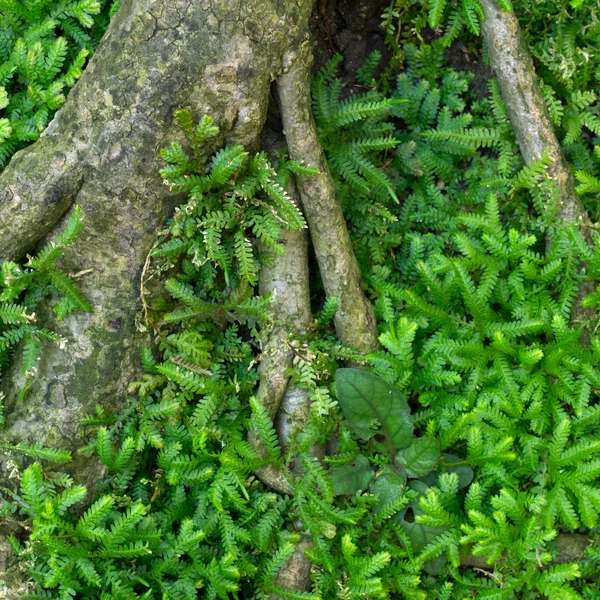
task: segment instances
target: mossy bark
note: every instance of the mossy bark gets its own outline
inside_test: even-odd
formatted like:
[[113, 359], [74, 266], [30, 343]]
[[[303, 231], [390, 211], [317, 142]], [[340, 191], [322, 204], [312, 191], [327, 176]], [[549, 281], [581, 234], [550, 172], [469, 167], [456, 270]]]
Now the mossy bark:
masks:
[[[482, 24], [482, 31], [492, 67], [497, 78], [500, 89], [522, 156], [527, 164], [542, 157], [546, 153], [550, 159], [549, 175], [559, 188], [559, 216], [564, 222], [576, 224], [585, 238], [591, 242], [592, 225], [588, 213], [577, 196], [573, 175], [559, 144], [535, 70], [532, 58], [526, 46], [516, 15], [512, 12], [505, 12], [492, 0], [482, 0], [485, 18]], [[595, 310], [582, 308], [581, 301], [583, 296], [594, 291], [595, 285], [586, 282], [581, 288], [572, 310], [571, 321], [575, 324], [588, 323], [595, 319]], [[583, 335], [582, 342], [587, 342], [587, 335]]]
[[260, 0], [228, 2], [212, 0], [124, 0], [94, 58], [39, 142], [18, 153], [0, 177], [0, 221], [6, 224], [0, 237], [0, 258], [17, 258], [30, 251], [43, 236], [55, 234], [75, 203], [81, 206], [85, 215], [85, 230], [62, 265], [70, 272], [91, 271], [78, 282], [95, 309], [91, 314], [77, 314], [51, 326], [67, 339], [66, 348], [49, 347], [43, 356], [36, 378], [23, 405], [16, 402], [21, 380], [17, 373], [5, 383], [7, 423], [3, 436], [7, 440], [45, 442], [59, 446], [76, 447], [81, 441], [79, 417], [99, 403], [108, 409], [118, 407], [126, 397], [127, 385], [138, 371], [138, 350], [145, 339], [136, 330], [141, 270], [158, 228], [166, 221], [172, 201], [159, 175], [158, 149], [180, 136], [172, 115], [177, 108], [189, 107], [195, 116], [212, 115], [221, 129], [223, 140], [256, 148], [266, 115], [270, 83], [283, 69], [282, 56], [304, 39], [313, 0], [289, 3]]
[[[174, 203], [159, 175], [158, 149], [180, 136], [173, 115], [176, 109], [188, 107], [196, 117], [211, 115], [221, 129], [221, 143], [240, 143], [256, 149], [266, 115], [271, 82], [284, 70], [283, 57], [305, 41], [313, 0], [122, 0], [120, 9], [80, 81], [38, 142], [18, 153], [0, 176], [0, 222], [4, 223], [0, 238], [0, 259], [16, 259], [33, 250], [40, 241], [53, 238], [76, 203], [85, 213], [85, 231], [60, 265], [71, 273], [90, 270], [78, 283], [94, 308], [92, 314], [74, 314], [58, 324], [47, 310], [39, 323], [60, 333], [67, 341], [65, 348], [47, 347], [24, 403], [16, 402], [23, 380], [16, 369], [4, 379], [6, 425], [1, 440], [39, 443], [75, 449], [86, 439], [79, 420], [98, 404], [108, 410], [117, 409], [126, 401], [128, 384], [139, 374], [139, 350], [148, 340], [136, 327], [141, 274], [146, 255]], [[100, 472], [90, 463], [72, 465], [78, 479], [92, 487]], [[0, 482], [7, 482], [12, 459], [0, 456]]]

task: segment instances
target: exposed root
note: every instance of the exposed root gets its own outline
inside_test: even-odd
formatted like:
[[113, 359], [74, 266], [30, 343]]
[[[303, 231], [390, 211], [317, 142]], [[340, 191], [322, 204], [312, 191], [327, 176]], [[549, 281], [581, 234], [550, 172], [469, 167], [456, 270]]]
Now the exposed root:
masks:
[[[256, 398], [267, 410], [275, 423], [282, 447], [286, 446], [293, 432], [302, 427], [309, 416], [309, 398], [305, 391], [290, 383], [288, 372], [292, 365], [294, 353], [289, 341], [294, 334], [303, 333], [312, 321], [310, 302], [308, 256], [308, 232], [303, 230], [284, 233], [282, 241], [285, 246], [285, 253], [275, 257], [271, 266], [264, 266], [260, 272], [259, 290], [262, 295], [269, 293], [274, 294], [273, 310], [275, 324], [263, 353], [263, 358], [260, 368], [260, 383]], [[305, 552], [312, 542], [305, 537], [298, 545], [294, 553], [280, 570], [276, 584], [283, 589], [305, 590], [310, 587], [310, 562]], [[291, 480], [295, 473], [285, 468], [267, 465], [256, 470], [257, 476], [267, 485], [280, 492], [287, 494], [292, 493]], [[295, 201], [299, 201], [297, 189], [292, 181], [288, 189], [289, 194]], [[260, 442], [256, 435], [249, 435], [249, 441], [261, 452]]]
[[534, 67], [533, 61], [526, 47], [516, 15], [512, 12], [505, 12], [497, 6], [493, 0], [481, 0], [486, 15], [482, 25], [483, 36], [489, 53], [491, 65], [496, 75], [503, 99], [523, 157], [527, 164], [542, 157], [546, 152], [552, 162], [548, 173], [561, 190], [560, 213], [561, 218], [566, 221], [574, 221], [582, 225], [590, 225], [589, 216], [577, 197], [573, 176], [561, 150]]
[[316, 127], [311, 110], [310, 69], [313, 60], [310, 47], [306, 44], [300, 49], [287, 55], [285, 59], [285, 73], [277, 79], [280, 107], [287, 144], [291, 159], [319, 168], [318, 175], [298, 176], [298, 186], [326, 294], [339, 300], [339, 307], [335, 319], [336, 332], [341, 341], [365, 353], [378, 347], [376, 324], [372, 308], [362, 289], [361, 276], [352, 246], [349, 233], [336, 194], [335, 186], [327, 165], [324, 153], [318, 139]]
[[[274, 422], [288, 388], [289, 378], [287, 372], [292, 367], [293, 351], [287, 341], [295, 333], [301, 333], [307, 328], [311, 321], [308, 262], [308, 231], [285, 231], [281, 241], [285, 247], [285, 252], [281, 255], [275, 256], [270, 266], [265, 266], [261, 269], [259, 287], [260, 295], [273, 294], [274, 326], [263, 352], [263, 358], [259, 369], [260, 383], [256, 398], [266, 409]], [[289, 470], [268, 465], [258, 469], [256, 474], [265, 484], [283, 493], [291, 493]], [[248, 440], [261, 452], [260, 442], [257, 436], [251, 433]], [[297, 192], [294, 185], [290, 184], [289, 191], [291, 197], [297, 200]]]
[[[561, 150], [534, 67], [533, 61], [526, 47], [516, 15], [512, 12], [505, 12], [497, 6], [494, 0], [482, 0], [485, 17], [482, 26], [482, 32], [488, 51], [491, 65], [496, 75], [502, 96], [523, 157], [527, 164], [547, 154], [551, 161], [548, 174], [560, 190], [560, 218], [568, 223], [575, 223], [585, 238], [590, 241], [593, 227], [587, 212], [576, 194], [574, 178]], [[584, 308], [581, 304], [582, 297], [594, 291], [595, 287], [592, 282], [586, 282], [581, 288], [572, 308], [571, 321], [574, 325], [585, 324], [595, 320], [596, 314], [594, 310]], [[584, 335], [583, 343], [590, 340]]]
[[[292, 590], [310, 591], [310, 574], [311, 564], [305, 552], [312, 547], [312, 542], [305, 537], [298, 544], [294, 552], [280, 570], [276, 579], [276, 583], [280, 588]], [[282, 597], [276, 594], [271, 594], [268, 600], [283, 600]]]
[[[586, 550], [592, 541], [588, 536], [576, 533], [561, 533], [556, 538], [556, 557], [553, 564], [564, 564], [580, 561]], [[475, 556], [471, 554], [463, 554], [459, 554], [461, 567], [466, 567], [483, 570], [487, 572], [493, 571], [495, 565], [489, 565], [486, 561], [486, 556]]]
[[67, 152], [55, 142], [53, 137], [45, 137], [29, 148], [18, 153], [0, 175], [0, 223], [11, 225], [3, 227], [0, 239], [0, 261], [20, 259], [49, 233], [60, 221], [72, 204], [82, 184], [81, 168], [76, 162], [76, 153], [72, 147]]

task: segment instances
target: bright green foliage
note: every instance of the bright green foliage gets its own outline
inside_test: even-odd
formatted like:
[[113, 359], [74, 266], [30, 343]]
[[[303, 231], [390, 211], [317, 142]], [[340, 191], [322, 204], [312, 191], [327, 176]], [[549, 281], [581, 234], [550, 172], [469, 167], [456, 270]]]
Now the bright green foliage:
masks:
[[351, 183], [354, 187], [363, 191], [363, 197], [368, 195], [373, 187], [376, 195], [390, 196], [397, 201], [393, 183], [385, 172], [373, 161], [380, 151], [395, 149], [398, 143], [393, 134], [393, 125], [383, 122], [391, 108], [405, 100], [386, 98], [374, 91], [340, 100], [342, 82], [334, 77], [342, 57], [338, 54], [329, 64], [320, 71], [313, 84], [313, 107], [318, 126], [319, 136], [329, 148], [328, 159], [333, 171], [342, 181]]
[[[582, 348], [578, 331], [568, 327], [568, 317], [581, 278], [581, 260], [591, 260], [587, 277], [597, 278], [597, 250], [588, 248], [577, 231], [551, 231], [554, 192], [545, 182], [545, 160], [515, 173], [516, 155], [496, 88], [492, 85], [490, 98], [477, 102], [462, 126], [495, 128], [493, 151], [482, 156], [475, 148], [481, 137], [443, 135], [450, 143], [463, 142], [462, 159], [449, 146], [431, 148], [432, 167], [411, 174], [399, 145], [395, 165], [402, 169], [410, 195], [403, 204], [396, 231], [406, 239], [401, 255], [365, 270], [379, 295], [379, 315], [389, 323], [380, 339], [387, 351], [371, 358], [376, 369], [426, 407], [417, 417], [426, 433], [440, 438], [443, 448], [452, 448], [476, 469], [476, 482], [465, 498], [466, 521], [457, 515], [459, 498], [454, 491], [442, 502], [443, 493], [434, 489], [420, 499], [416, 522], [446, 528], [420, 556], [431, 559], [444, 551], [452, 564], [457, 543], [474, 544], [474, 552], [502, 562], [495, 569], [502, 582], [502, 592], [493, 580], [486, 583], [471, 577], [457, 579], [460, 588], [480, 598], [520, 597], [521, 592], [559, 598], [579, 597], [568, 583], [578, 576], [576, 567], [540, 572], [539, 561], [548, 561], [557, 528], [596, 527], [598, 441], [595, 432], [595, 384], [588, 383], [588, 372], [595, 379], [599, 363], [594, 340], [589, 351]], [[409, 126], [403, 133], [422, 156], [427, 147], [422, 140], [442, 139], [439, 133], [426, 130], [436, 123], [419, 107], [441, 103], [450, 114], [462, 111], [461, 92], [440, 102], [440, 83], [457, 75], [446, 72], [436, 48], [404, 46], [407, 73], [399, 81], [414, 79], [399, 94], [412, 100], [396, 109]], [[544, 232], [555, 239], [550, 251], [544, 251]], [[491, 191], [503, 197], [500, 205]], [[542, 218], [532, 216], [533, 206]], [[585, 303], [596, 304], [592, 296]]]
[[[371, 468], [369, 459], [363, 455], [342, 454], [334, 458], [330, 473], [334, 486], [334, 493], [338, 495], [348, 495], [368, 489], [379, 501], [373, 510], [392, 518], [408, 536], [412, 550], [424, 556], [424, 567], [427, 572], [438, 573], [446, 558], [440, 555], [444, 548], [435, 553], [428, 544], [449, 530], [445, 522], [441, 527], [423, 523], [408, 522], [405, 518], [407, 509], [416, 514], [423, 514], [413, 495], [405, 495], [407, 478], [425, 478], [409, 482], [409, 489], [421, 495], [429, 489], [429, 485], [446, 476], [436, 470], [438, 463], [442, 472], [453, 468], [449, 465], [458, 459], [447, 454], [442, 463], [438, 441], [433, 437], [413, 438], [413, 422], [405, 397], [400, 391], [380, 377], [362, 370], [343, 368], [336, 371], [336, 385], [338, 400], [344, 416], [353, 431], [360, 439], [368, 442], [369, 453], [378, 452], [389, 457], [389, 462], [377, 473]], [[467, 473], [463, 473], [463, 488], [473, 475], [467, 467]], [[451, 551], [456, 555], [458, 543], [455, 534]], [[452, 474], [457, 478], [452, 495], [456, 496], [459, 480], [457, 473]], [[347, 533], [342, 539], [342, 548], [348, 537]], [[422, 553], [425, 548], [429, 554]], [[455, 518], [454, 523], [461, 522]]]
[[[378, 217], [385, 236], [362, 235], [364, 218], [349, 201], [344, 205], [365, 276], [377, 298], [378, 317], [385, 323], [380, 340], [386, 350], [369, 357], [375, 371], [402, 390], [406, 398], [423, 408], [415, 417], [416, 430], [439, 441], [443, 450], [460, 456], [457, 470], [467, 463], [476, 471], [473, 485], [461, 492], [470, 479], [450, 471], [436, 481], [410, 482], [417, 495], [395, 517], [426, 570], [454, 579], [453, 593], [482, 598], [544, 597], [580, 598], [571, 582], [580, 576], [576, 565], [548, 568], [557, 531], [597, 527], [600, 444], [597, 435], [598, 344], [594, 334], [589, 349], [581, 345], [581, 324], [594, 329], [597, 323], [568, 324], [580, 283], [598, 278], [598, 248], [590, 248], [577, 230], [556, 227], [556, 192], [546, 178], [547, 158], [523, 168], [497, 87], [492, 81], [488, 98], [474, 100], [468, 90], [469, 77], [446, 68], [443, 38], [430, 46], [402, 45], [405, 68], [393, 85], [382, 79], [380, 99], [390, 96], [408, 100], [390, 110], [403, 124], [394, 134], [400, 142], [389, 165], [396, 171], [401, 206], [387, 205], [392, 217]], [[459, 547], [497, 562], [493, 579], [485, 581], [473, 575], [457, 575]], [[596, 194], [593, 178], [577, 173], [581, 193]], [[367, 470], [356, 460], [352, 476], [361, 490]], [[588, 141], [581, 144], [577, 160], [596, 155]], [[584, 112], [592, 103], [587, 96], [570, 99]], [[358, 185], [348, 181], [347, 198], [361, 193]], [[394, 500], [387, 474], [381, 488]], [[590, 306], [598, 305], [597, 292], [583, 302]], [[368, 241], [377, 243], [379, 255], [368, 252]], [[392, 232], [403, 244], [386, 242]], [[365, 202], [376, 199], [374, 191]]]
[[230, 146], [219, 151], [208, 161], [203, 145], [219, 132], [207, 116], [195, 127], [188, 111], [179, 111], [176, 115], [191, 143], [192, 155], [188, 156], [178, 142], [161, 151], [161, 155], [169, 165], [160, 171], [174, 191], [189, 193], [190, 202], [178, 209], [170, 230], [170, 239], [155, 250], [154, 255], [174, 258], [184, 255], [197, 267], [208, 282], [214, 280], [217, 270], [221, 270], [227, 285], [235, 285], [234, 277], [252, 286], [257, 283], [259, 264], [251, 239], [259, 239], [267, 249], [280, 253], [284, 248], [277, 243], [283, 224], [292, 229], [299, 229], [306, 226], [303, 217], [285, 190], [290, 172], [304, 172], [310, 170], [290, 161], [283, 163], [278, 176], [263, 152], [252, 156], [239, 145]]
[[[6, 512], [20, 510], [36, 519], [32, 537], [19, 551], [32, 562], [37, 598], [215, 598], [263, 599], [273, 592], [283, 598], [407, 598], [411, 600], [547, 598], [561, 600], [598, 598], [597, 574], [600, 555], [593, 546], [579, 564], [551, 565], [560, 531], [597, 532], [600, 511], [599, 362], [597, 323], [569, 323], [581, 282], [600, 277], [600, 250], [589, 246], [578, 231], [556, 225], [556, 190], [547, 179], [547, 157], [524, 168], [496, 83], [474, 89], [472, 74], [447, 67], [448, 48], [461, 39], [473, 59], [482, 15], [479, 0], [394, 0], [384, 14], [384, 28], [399, 74], [388, 70], [377, 80], [378, 54], [373, 54], [358, 76], [367, 94], [345, 96], [335, 76], [339, 57], [314, 78], [314, 108], [320, 133], [380, 325], [382, 350], [365, 358], [335, 342], [330, 326], [339, 302], [326, 300], [307, 336], [288, 341], [295, 352], [292, 380], [309, 393], [312, 418], [281, 452], [271, 419], [256, 399], [256, 354], [270, 326], [268, 298], [256, 298], [253, 288], [259, 267], [269, 257], [257, 251], [257, 239], [275, 253], [281, 227], [304, 224], [284, 193], [288, 172], [307, 172], [280, 157], [277, 175], [264, 155], [251, 156], [238, 146], [213, 152], [214, 126], [208, 118], [194, 125], [188, 112], [178, 113], [191, 150], [175, 144], [163, 151], [165, 180], [188, 196], [153, 251], [153, 276], [163, 278], [170, 298], [151, 299], [147, 327], [155, 329], [160, 360], [147, 349], [142, 358], [147, 374], [131, 387], [136, 396], [121, 416], [98, 412], [86, 421], [101, 426], [90, 448], [109, 469], [98, 498], [80, 518], [67, 510], [82, 494], [68, 477], [30, 467], [24, 477], [20, 501], [7, 503]], [[594, 1], [528, 3], [514, 0], [514, 7], [531, 37], [552, 119], [594, 218], [600, 175], [595, 94], [597, 17]], [[301, 539], [291, 523], [300, 523], [311, 538], [312, 590], [305, 592], [278, 589], [274, 579]], [[263, 463], [302, 466], [290, 496], [279, 496], [265, 489], [252, 474]], [[460, 552], [484, 556], [491, 574], [460, 568]], [[319, 462], [311, 451], [335, 435], [337, 452]], [[258, 456], [246, 440], [249, 429], [257, 433], [266, 456]], [[36, 459], [66, 460], [39, 448], [20, 449]], [[19, 308], [4, 307], [7, 326], [19, 326]], [[346, 360], [366, 363], [367, 371], [338, 368]], [[600, 306], [600, 288], [583, 301], [588, 306]]]
[[[382, 243], [397, 245], [400, 239], [387, 229], [395, 219], [388, 209], [389, 205], [397, 203], [396, 186], [389, 175], [381, 167], [385, 153], [393, 151], [399, 143], [395, 136], [393, 123], [386, 122], [393, 108], [403, 103], [405, 99], [389, 98], [374, 90], [340, 100], [342, 82], [334, 76], [342, 56], [338, 55], [318, 73], [313, 85], [313, 106], [320, 138], [328, 150], [328, 160], [343, 207], [357, 215], [355, 222], [360, 221], [360, 231], [355, 234], [367, 246], [359, 250], [366, 260], [379, 257]], [[364, 72], [363, 76], [368, 80], [373, 78]], [[370, 67], [376, 66], [375, 57]]]
[[[479, 35], [481, 31], [481, 23], [484, 17], [483, 9], [480, 0], [391, 0], [390, 6], [384, 11], [383, 16], [382, 28], [386, 34], [386, 42], [393, 52], [395, 58], [398, 62], [402, 60], [405, 49], [400, 40], [401, 37], [410, 37], [428, 27], [435, 29], [443, 34], [438, 43], [445, 47], [449, 47], [455, 39], [465, 33]], [[513, 11], [513, 0], [497, 0], [497, 4], [503, 11]], [[412, 31], [407, 34], [407, 27], [401, 25], [410, 21]]]
[[[597, 109], [598, 99], [597, 89], [600, 78], [600, 58], [596, 50], [600, 42], [600, 9], [594, 0], [574, 0], [570, 2], [553, 0], [503, 0], [496, 3], [501, 9], [514, 11], [519, 20], [535, 63], [537, 74], [541, 77], [543, 92], [565, 154], [577, 172], [582, 185], [579, 189], [594, 220], [599, 220], [597, 190], [593, 185], [594, 179], [600, 178], [600, 155], [591, 151], [600, 132], [600, 122]], [[416, 35], [422, 37], [426, 26], [435, 27], [442, 35], [429, 44], [420, 43], [420, 49], [430, 57], [446, 53], [454, 41], [459, 40], [469, 46], [480, 43], [480, 26], [482, 11], [479, 0], [393, 0], [384, 15], [382, 26], [386, 33], [387, 41], [394, 51], [394, 64], [404, 66], [409, 58]], [[425, 79], [440, 78], [440, 73], [429, 71]], [[407, 38], [408, 46], [402, 38]]]
[[49, 243], [23, 266], [11, 261], [5, 261], [0, 268], [1, 279], [0, 284], [0, 375], [8, 367], [15, 348], [19, 343], [23, 343], [21, 363], [21, 371], [25, 378], [25, 383], [20, 396], [22, 400], [29, 384], [35, 375], [42, 350], [43, 341], [50, 341], [61, 344], [65, 343], [58, 335], [45, 328], [41, 328], [36, 324], [35, 309], [47, 297], [54, 299], [53, 310], [59, 320], [75, 310], [91, 311], [91, 306], [76, 286], [69, 275], [55, 266], [57, 262], [81, 231], [83, 218], [80, 209], [76, 206], [63, 231], [54, 241]]
[[54, 113], [64, 102], [66, 93], [81, 75], [86, 59], [94, 50], [108, 23], [108, 12], [112, 3], [106, 0], [0, 0], [0, 169], [4, 166], [15, 151], [36, 140], [44, 129]]

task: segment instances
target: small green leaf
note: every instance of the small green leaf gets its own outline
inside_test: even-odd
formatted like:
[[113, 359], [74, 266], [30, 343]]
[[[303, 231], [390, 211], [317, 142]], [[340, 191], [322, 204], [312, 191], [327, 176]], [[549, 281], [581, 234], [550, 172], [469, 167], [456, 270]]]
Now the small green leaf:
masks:
[[360, 491], [367, 489], [371, 481], [375, 475], [375, 471], [371, 467], [368, 459], [362, 455], [358, 455], [351, 465], [333, 466], [329, 469], [329, 474], [333, 483], [334, 491], [335, 495], [353, 495]]
[[403, 394], [396, 388], [377, 375], [357, 369], [343, 368], [336, 371], [337, 396], [342, 410], [349, 424], [357, 436], [366, 441], [375, 438], [375, 446], [378, 451], [392, 454], [397, 450], [408, 447], [412, 439], [413, 425], [408, 404]]
[[396, 462], [404, 467], [410, 477], [420, 477], [428, 474], [435, 468], [439, 460], [440, 456], [439, 442], [435, 438], [429, 437], [424, 438], [415, 438], [409, 447], [398, 453]]
[[6, 118], [2, 118], [0, 121], [0, 142], [10, 137], [12, 133], [12, 127], [9, 120]]

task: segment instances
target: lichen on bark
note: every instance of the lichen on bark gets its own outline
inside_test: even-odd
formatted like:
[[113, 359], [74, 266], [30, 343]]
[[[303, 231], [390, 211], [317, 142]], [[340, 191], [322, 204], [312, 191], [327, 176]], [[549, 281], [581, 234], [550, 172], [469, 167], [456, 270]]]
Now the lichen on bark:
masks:
[[[16, 401], [23, 381], [16, 368], [3, 379], [2, 388], [6, 396], [6, 427], [0, 434], [3, 441], [33, 442], [74, 449], [86, 441], [79, 419], [99, 404], [108, 410], [120, 408], [127, 398], [127, 385], [140, 373], [139, 349], [149, 340], [136, 327], [141, 271], [157, 230], [167, 218], [174, 202], [159, 175], [158, 149], [180, 136], [173, 114], [179, 108], [189, 108], [195, 117], [210, 115], [220, 127], [222, 143], [240, 143], [256, 149], [267, 110], [270, 83], [283, 71], [283, 55], [304, 41], [313, 0], [297, 0], [291, 3], [271, 0], [244, 0], [233, 4], [225, 0], [122, 0], [120, 9], [85, 72], [38, 142], [16, 154], [0, 177], [0, 220], [6, 224], [0, 244], [1, 259], [19, 259], [41, 241], [54, 238], [76, 203], [85, 215], [84, 231], [60, 265], [68, 272], [90, 271], [78, 283], [94, 308], [93, 313], [77, 313], [57, 323], [48, 309], [41, 312], [39, 324], [52, 328], [66, 339], [65, 348], [47, 347], [23, 405]], [[77, 462], [72, 468], [77, 480], [93, 487], [100, 471]], [[0, 484], [8, 483], [9, 459], [0, 460]]]

